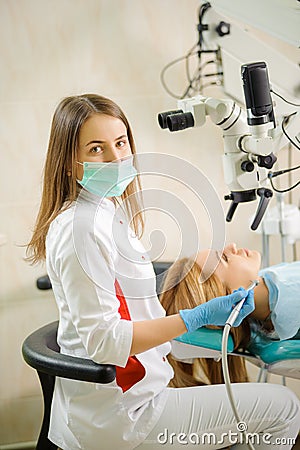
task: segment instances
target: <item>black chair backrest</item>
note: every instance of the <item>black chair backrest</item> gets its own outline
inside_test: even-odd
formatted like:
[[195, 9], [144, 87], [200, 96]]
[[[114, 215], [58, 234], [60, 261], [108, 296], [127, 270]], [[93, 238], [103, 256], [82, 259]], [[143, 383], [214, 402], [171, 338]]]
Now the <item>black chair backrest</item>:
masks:
[[27, 364], [36, 369], [39, 377], [43, 393], [44, 409], [44, 416], [40, 432], [37, 443], [36, 450], [57, 450], [57, 446], [48, 440], [48, 434], [50, 419], [50, 413], [55, 381], [55, 376], [78, 380], [99, 383], [109, 383], [115, 379], [116, 370], [113, 365], [106, 365], [98, 364], [88, 359], [80, 358], [64, 355], [59, 353], [59, 347], [57, 343], [57, 336], [58, 320], [41, 328], [34, 332], [25, 339], [22, 348], [23, 357]]
[[106, 365], [98, 364], [88, 359], [74, 357], [60, 354], [57, 342], [57, 333], [58, 321], [49, 324], [39, 329], [26, 338], [23, 344], [22, 351], [24, 359], [28, 364], [39, 372], [46, 373], [50, 375], [66, 378], [85, 381], [104, 383], [110, 383], [115, 377], [115, 367], [112, 365]]

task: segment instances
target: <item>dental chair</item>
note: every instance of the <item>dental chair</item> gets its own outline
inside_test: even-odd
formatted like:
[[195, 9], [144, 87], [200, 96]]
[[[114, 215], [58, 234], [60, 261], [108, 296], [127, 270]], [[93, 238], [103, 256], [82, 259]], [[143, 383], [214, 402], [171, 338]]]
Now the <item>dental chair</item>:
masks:
[[300, 339], [293, 339], [278, 341], [280, 340], [273, 340], [260, 333], [256, 333], [251, 336], [250, 344], [249, 344], [247, 349], [251, 355], [255, 355], [255, 359], [249, 361], [257, 365], [261, 368], [257, 382], [258, 381], [268, 382], [268, 374], [274, 374], [282, 376], [283, 385], [285, 382], [285, 377], [291, 378], [300, 379]]
[[[283, 384], [285, 384], [285, 377], [300, 379], [300, 340], [293, 339], [280, 341], [270, 339], [261, 333], [257, 332], [251, 335], [250, 343], [245, 351], [234, 351], [234, 343], [232, 337], [229, 335], [227, 347], [227, 352], [235, 356], [242, 356], [251, 363], [260, 368], [257, 382], [267, 382], [269, 374], [276, 374], [283, 377]], [[213, 358], [217, 360], [221, 359], [222, 339], [222, 330], [202, 328], [190, 333], [185, 333], [172, 341], [172, 354], [176, 359], [189, 362], [194, 358]]]

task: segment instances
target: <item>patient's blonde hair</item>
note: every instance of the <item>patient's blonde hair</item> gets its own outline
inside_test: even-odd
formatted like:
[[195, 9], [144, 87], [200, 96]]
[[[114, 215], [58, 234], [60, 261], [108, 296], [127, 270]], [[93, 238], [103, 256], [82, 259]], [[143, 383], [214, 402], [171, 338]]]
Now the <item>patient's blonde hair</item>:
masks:
[[[212, 274], [206, 281], [200, 282], [201, 270], [200, 266], [189, 258], [183, 258], [174, 263], [169, 269], [165, 278], [161, 295], [160, 300], [168, 315], [176, 314], [181, 309], [193, 308], [198, 305], [218, 296], [226, 295], [230, 293], [216, 275]], [[174, 377], [170, 383], [170, 387], [181, 387], [194, 386], [206, 384], [217, 384], [224, 383], [222, 371], [221, 361], [217, 362], [212, 358], [198, 358], [191, 364], [176, 360], [169, 354], [168, 359], [174, 370]], [[237, 356], [232, 356], [228, 355], [228, 363], [231, 382], [243, 382], [248, 381], [244, 358]], [[244, 320], [240, 326], [231, 329], [231, 333], [234, 341], [235, 349], [242, 348], [247, 344], [250, 334], [248, 322]]]

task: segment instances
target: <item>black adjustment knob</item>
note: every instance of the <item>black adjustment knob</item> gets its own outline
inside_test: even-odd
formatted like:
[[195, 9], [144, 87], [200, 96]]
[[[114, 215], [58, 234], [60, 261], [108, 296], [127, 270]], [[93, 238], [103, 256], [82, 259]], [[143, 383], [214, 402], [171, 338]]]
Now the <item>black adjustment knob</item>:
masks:
[[39, 277], [36, 281], [36, 285], [38, 289], [43, 290], [47, 290], [52, 289], [52, 285], [50, 279], [48, 275], [47, 275]]
[[273, 192], [269, 189], [265, 188], [260, 188], [257, 190], [257, 194], [261, 197], [270, 198], [273, 196]]
[[243, 161], [241, 164], [241, 170], [245, 172], [251, 172], [253, 171], [255, 167], [253, 162], [251, 161]]
[[271, 154], [265, 156], [261, 155], [260, 154], [257, 158], [257, 162], [260, 167], [264, 167], [268, 169], [271, 169], [276, 161], [277, 161], [277, 157], [272, 153], [269, 153]]
[[226, 22], [222, 21], [220, 21], [220, 22], [215, 29], [219, 36], [222, 37], [230, 34], [230, 24]]

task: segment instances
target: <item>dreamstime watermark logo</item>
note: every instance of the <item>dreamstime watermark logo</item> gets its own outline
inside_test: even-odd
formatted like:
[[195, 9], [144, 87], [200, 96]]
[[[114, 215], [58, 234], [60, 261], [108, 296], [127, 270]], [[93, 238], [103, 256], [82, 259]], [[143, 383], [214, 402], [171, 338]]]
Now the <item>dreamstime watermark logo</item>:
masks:
[[237, 423], [237, 430], [240, 432], [246, 432], [248, 427], [247, 428], [247, 424], [245, 422], [241, 421]]
[[[84, 200], [84, 190], [79, 195], [73, 218], [73, 241], [78, 261], [86, 274], [98, 287], [113, 294], [112, 286], [101, 273], [101, 263], [97, 261], [97, 251], [104, 256], [106, 273], [113, 272], [116, 279], [130, 279], [132, 292], [127, 292], [127, 296], [137, 298], [143, 290], [138, 288], [138, 277], [145, 287], [154, 274], [142, 268], [150, 261], [171, 260], [175, 262], [186, 256], [190, 260], [187, 270], [191, 268], [199, 249], [209, 248], [221, 251], [225, 244], [225, 225], [224, 212], [218, 195], [210, 181], [198, 167], [183, 159], [172, 155], [157, 153], [143, 153], [134, 156], [133, 163], [141, 178], [143, 189], [143, 206], [141, 210], [146, 216], [146, 234], [143, 238], [144, 247], [136, 245], [133, 236], [133, 231], [124, 219], [124, 213], [132, 200], [137, 200], [138, 194], [133, 194], [123, 202], [119, 196], [112, 218], [109, 211], [106, 198], [99, 197], [98, 201], [93, 203], [93, 207]], [[210, 261], [208, 256], [203, 268], [206, 279], [214, 270], [218, 261]], [[159, 286], [166, 273], [159, 273]], [[109, 240], [111, 248], [106, 248]], [[144, 248], [149, 256], [145, 256]], [[182, 278], [188, 273], [184, 272]]]
[[295, 438], [289, 438], [283, 437], [274, 439], [271, 433], [253, 433], [247, 432], [248, 427], [246, 423], [241, 421], [236, 426], [236, 431], [229, 430], [228, 432], [224, 432], [218, 435], [212, 432], [205, 432], [201, 434], [194, 432], [186, 434], [182, 432], [178, 433], [170, 432], [166, 427], [163, 432], [159, 433], [157, 437], [157, 443], [164, 445], [178, 445], [176, 444], [185, 445], [224, 445], [225, 446], [239, 444], [251, 444], [254, 446], [265, 444], [266, 445], [294, 445], [296, 440]]

